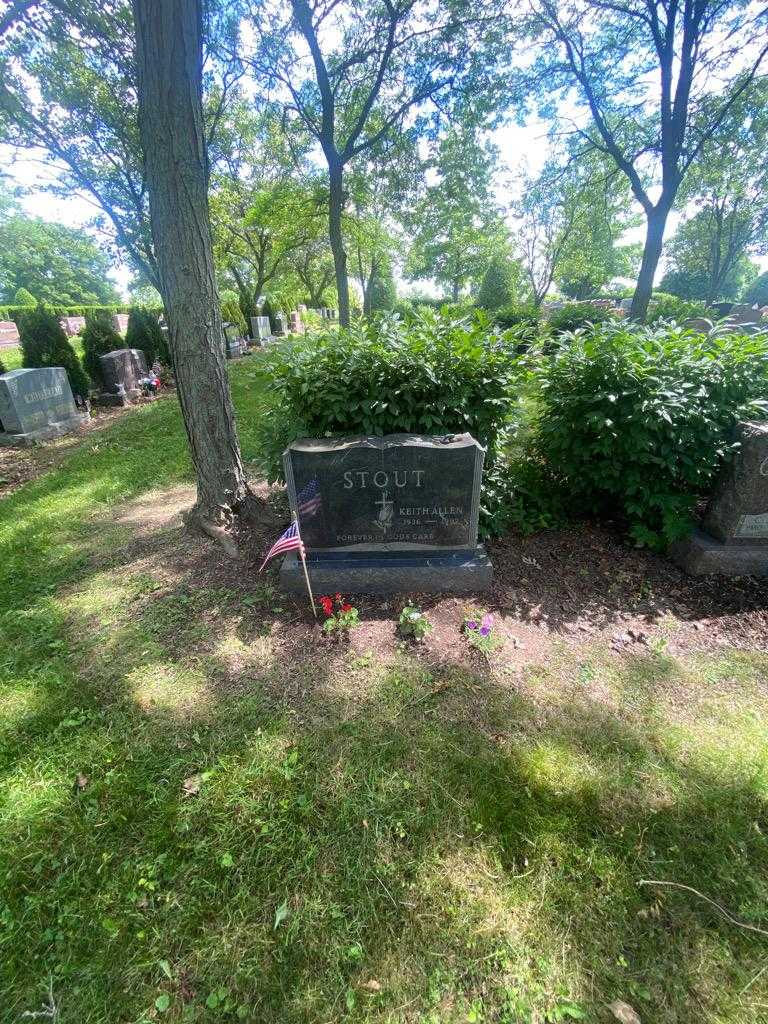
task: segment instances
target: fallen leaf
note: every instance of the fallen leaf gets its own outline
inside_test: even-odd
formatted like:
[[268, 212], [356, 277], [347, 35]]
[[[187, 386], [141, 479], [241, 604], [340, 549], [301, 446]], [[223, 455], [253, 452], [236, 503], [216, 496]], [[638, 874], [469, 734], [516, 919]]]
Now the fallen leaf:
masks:
[[623, 1024], [641, 1024], [641, 1019], [635, 1010], [628, 1004], [620, 1000], [616, 1000], [607, 1006], [615, 1018]]
[[381, 991], [381, 984], [375, 979], [372, 978], [365, 982], [363, 982], [359, 987], [370, 992], [377, 992]]
[[284, 901], [275, 911], [273, 930], [276, 930], [281, 923], [286, 919], [289, 913], [287, 901]]
[[185, 796], [195, 796], [199, 794], [202, 782], [202, 777], [199, 773], [186, 778], [181, 786]]

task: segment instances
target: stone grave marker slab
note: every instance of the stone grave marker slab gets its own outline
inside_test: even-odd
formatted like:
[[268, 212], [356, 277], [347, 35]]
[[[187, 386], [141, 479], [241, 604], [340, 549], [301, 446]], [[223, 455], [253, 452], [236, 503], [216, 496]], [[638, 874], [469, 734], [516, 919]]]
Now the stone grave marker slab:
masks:
[[[482, 589], [490, 584], [492, 567], [482, 546], [477, 543], [479, 503], [484, 450], [469, 434], [430, 437], [403, 434], [378, 437], [296, 440], [283, 455], [291, 507], [298, 518], [313, 582], [319, 589], [346, 592], [464, 592]], [[280, 580], [287, 589], [299, 592], [303, 585], [302, 569], [294, 552], [284, 562]]]
[[74, 400], [65, 369], [58, 367], [19, 369], [0, 375], [0, 444], [27, 445], [71, 432], [89, 421], [89, 413], [78, 410]]
[[8, 345], [20, 343], [20, 338], [17, 325], [14, 321], [0, 321], [0, 345]]
[[731, 575], [768, 575], [768, 422], [748, 421], [738, 424], [737, 435], [740, 446], [733, 459], [723, 468], [715, 491], [707, 507], [701, 529], [694, 532], [691, 538], [673, 545], [671, 551], [673, 559], [690, 574], [717, 573]]
[[123, 334], [127, 331], [128, 321], [128, 314], [113, 314], [112, 319], [112, 325], [117, 332]]
[[141, 380], [148, 376], [148, 369], [145, 354], [142, 350], [124, 348], [110, 352], [100, 357], [104, 386], [104, 390], [99, 397], [99, 401], [107, 401], [111, 398], [134, 399], [140, 396], [142, 392]]

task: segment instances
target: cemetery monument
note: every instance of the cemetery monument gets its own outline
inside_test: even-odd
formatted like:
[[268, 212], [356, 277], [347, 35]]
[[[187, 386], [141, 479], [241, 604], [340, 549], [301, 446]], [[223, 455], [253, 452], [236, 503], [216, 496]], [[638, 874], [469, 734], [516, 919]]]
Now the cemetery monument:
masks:
[[0, 376], [0, 444], [23, 446], [69, 433], [87, 424], [90, 415], [76, 406], [65, 370], [60, 367], [48, 367], [13, 370]]
[[[493, 567], [477, 537], [481, 478], [485, 451], [469, 434], [434, 437], [400, 434], [382, 437], [310, 438], [295, 440], [283, 455], [291, 509], [297, 517], [311, 579], [317, 593], [472, 592], [490, 586]], [[297, 593], [305, 588], [300, 558], [292, 551], [283, 561], [280, 577], [282, 587]]]

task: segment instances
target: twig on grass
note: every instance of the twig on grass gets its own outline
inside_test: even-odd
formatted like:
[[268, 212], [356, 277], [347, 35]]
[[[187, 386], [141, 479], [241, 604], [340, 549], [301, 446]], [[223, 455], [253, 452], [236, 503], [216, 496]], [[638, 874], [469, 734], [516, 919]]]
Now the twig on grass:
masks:
[[47, 1002], [42, 1003], [42, 1009], [38, 1011], [24, 1011], [21, 1015], [21, 1019], [46, 1019], [55, 1022], [58, 1020], [58, 1009], [53, 996], [53, 982], [52, 975], [49, 975], [48, 992]]
[[693, 887], [672, 881], [656, 880], [647, 880], [643, 879], [638, 882], [638, 885], [664, 886], [671, 887], [687, 891], [695, 895], [709, 904], [719, 911], [730, 923], [737, 927], [768, 937], [768, 930], [740, 921], [734, 917], [724, 908], [719, 904]]

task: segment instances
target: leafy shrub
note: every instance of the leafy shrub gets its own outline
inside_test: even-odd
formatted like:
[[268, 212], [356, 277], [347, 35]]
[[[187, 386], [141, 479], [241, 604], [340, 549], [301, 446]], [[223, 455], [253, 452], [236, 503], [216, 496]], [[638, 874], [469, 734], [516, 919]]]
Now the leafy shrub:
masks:
[[652, 328], [629, 324], [604, 324], [590, 332], [564, 336], [551, 356], [540, 361], [534, 371], [540, 387], [541, 409], [538, 420], [538, 449], [575, 509], [606, 518], [626, 521], [636, 542], [658, 548], [688, 532], [696, 499], [708, 492], [721, 462], [733, 450], [733, 427], [738, 420], [768, 413], [768, 335], [709, 337], [674, 326]]
[[382, 435], [401, 432], [441, 435], [468, 431], [488, 448], [487, 463], [492, 464], [513, 399], [512, 384], [518, 371], [518, 363], [510, 348], [478, 321], [456, 321], [422, 308], [407, 325], [393, 315], [355, 324], [351, 329], [312, 335], [268, 352], [265, 369], [271, 381], [275, 407], [261, 428], [261, 446], [270, 480], [282, 478], [281, 453], [294, 437], [351, 434]]
[[2, 360], [0, 358], [0, 375], [4, 374], [8, 372]]
[[119, 349], [123, 348], [123, 340], [112, 324], [111, 314], [105, 310], [99, 310], [86, 315], [85, 327], [82, 333], [83, 363], [87, 372], [94, 384], [99, 385], [103, 384], [100, 356]]
[[[101, 305], [81, 305], [75, 306], [63, 304], [46, 304], [46, 308], [53, 312], [56, 317], [64, 317], [87, 316], [90, 312], [105, 311], [111, 314], [129, 312], [129, 307], [123, 304]], [[12, 304], [0, 305], [0, 319], [17, 322], [30, 311], [30, 305], [20, 305], [16, 303]], [[163, 312], [158, 306], [157, 312]], [[35, 305], [34, 300], [31, 305]]]
[[371, 313], [379, 311], [391, 311], [394, 307], [397, 300], [397, 294], [391, 266], [386, 264], [374, 277], [370, 285], [369, 301]]
[[165, 366], [171, 366], [171, 359], [167, 336], [160, 326], [158, 315], [150, 308], [137, 306], [130, 309], [125, 341], [126, 347], [138, 349], [144, 352], [149, 368], [156, 360]]
[[541, 316], [539, 308], [532, 303], [510, 304], [494, 312], [494, 322], [502, 330], [508, 330], [514, 327], [524, 327], [532, 337], [538, 333], [540, 326]]
[[673, 321], [681, 325], [687, 319], [698, 318], [707, 316], [707, 307], [703, 302], [685, 300], [673, 295], [659, 291], [654, 293], [649, 303], [646, 319], [647, 323], [653, 325], [666, 321]]
[[66, 371], [73, 394], [85, 399], [89, 392], [88, 378], [55, 313], [46, 307], [40, 305], [31, 310], [27, 310], [25, 316], [18, 321], [23, 358], [22, 366], [26, 368], [47, 367], [63, 367]]
[[762, 307], [768, 304], [768, 270], [757, 277], [746, 289], [743, 295], [743, 301], [752, 305], [756, 304]]
[[587, 302], [569, 303], [559, 309], [554, 310], [548, 319], [548, 328], [552, 335], [573, 331], [593, 325], [617, 320], [617, 314], [614, 310]]
[[433, 627], [424, 613], [417, 607], [409, 604], [404, 607], [400, 614], [398, 622], [398, 627], [400, 635], [407, 638], [411, 638], [416, 642], [423, 642], [426, 636]]
[[501, 536], [513, 529], [525, 535], [566, 525], [572, 515], [569, 500], [561, 482], [550, 470], [547, 464], [530, 448], [514, 452], [509, 458], [502, 457], [490, 466], [484, 474], [480, 513], [484, 536]]
[[481, 308], [491, 311], [497, 310], [513, 305], [515, 292], [518, 286], [520, 277], [519, 266], [506, 256], [496, 255], [490, 262], [482, 280], [477, 299], [477, 305]]

